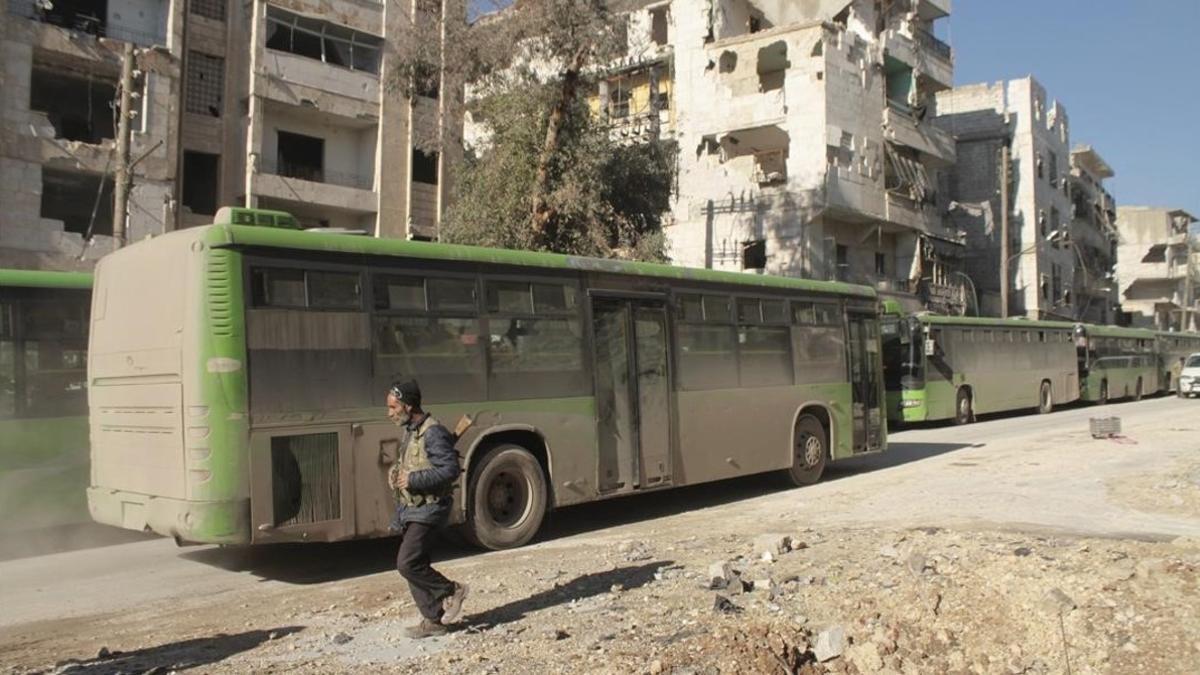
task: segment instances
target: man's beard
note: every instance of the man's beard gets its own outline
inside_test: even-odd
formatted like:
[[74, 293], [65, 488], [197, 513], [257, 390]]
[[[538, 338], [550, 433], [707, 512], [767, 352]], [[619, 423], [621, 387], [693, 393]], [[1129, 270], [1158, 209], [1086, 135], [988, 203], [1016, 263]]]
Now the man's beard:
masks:
[[402, 425], [408, 424], [411, 419], [411, 413], [399, 412], [397, 413], [389, 413], [389, 417], [395, 424]]

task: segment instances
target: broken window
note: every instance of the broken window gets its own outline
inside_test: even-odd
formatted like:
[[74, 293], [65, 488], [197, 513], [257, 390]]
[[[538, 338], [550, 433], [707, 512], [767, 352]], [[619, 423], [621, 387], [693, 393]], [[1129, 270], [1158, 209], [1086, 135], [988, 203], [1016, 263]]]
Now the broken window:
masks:
[[886, 276], [886, 257], [884, 253], [877, 252], [875, 255], [875, 273], [880, 276]]
[[1054, 233], [1058, 232], [1060, 228], [1060, 215], [1058, 209], [1053, 206], [1050, 211], [1050, 231]]
[[268, 6], [267, 27], [267, 48], [282, 51], [352, 69], [378, 74], [382, 39], [378, 37], [327, 22], [290, 13], [272, 6]]
[[848, 247], [843, 244], [836, 244], [835, 252], [836, 274], [836, 280], [843, 281], [848, 281], [850, 274], [848, 258]]
[[116, 81], [94, 75], [77, 75], [66, 72], [60, 67], [39, 66], [32, 68], [30, 84], [30, 109], [44, 113], [54, 128], [56, 138], [92, 144], [114, 138]]
[[226, 12], [225, 0], [189, 0], [189, 8], [191, 13], [203, 17], [217, 21], [225, 22]]
[[186, 112], [221, 117], [224, 81], [224, 58], [189, 50], [187, 57], [185, 87]]
[[66, 231], [86, 236], [90, 234], [112, 235], [112, 218], [114, 208], [112, 182], [100, 175], [57, 170], [43, 167], [40, 218], [61, 221]]
[[787, 42], [780, 40], [760, 49], [757, 56], [757, 72], [759, 79], [759, 91], [769, 91], [783, 88], [787, 68], [790, 64], [787, 58]]
[[277, 175], [317, 182], [323, 182], [324, 178], [323, 160], [324, 154], [324, 139], [280, 130], [278, 134], [277, 152]]
[[627, 86], [624, 80], [620, 79], [610, 84], [608, 109], [610, 118], [624, 118], [629, 116], [630, 112], [630, 105], [632, 97], [632, 92]]
[[766, 245], [764, 239], [755, 239], [743, 243], [742, 250], [742, 269], [765, 269], [766, 265]]
[[1058, 170], [1057, 157], [1054, 152], [1050, 151], [1048, 154], [1048, 179], [1051, 186], [1057, 186], [1058, 178]]
[[913, 104], [913, 94], [915, 87], [913, 71], [912, 67], [888, 55], [885, 59], [886, 93], [888, 105], [906, 112], [910, 112]]
[[732, 73], [736, 68], [738, 58], [736, 52], [725, 50], [727, 51], [722, 52], [719, 58], [718, 63], [719, 73]]
[[435, 185], [439, 184], [438, 175], [439, 154], [435, 152], [427, 153], [416, 148], [412, 148], [412, 181], [414, 182]]
[[921, 202], [932, 202], [934, 198], [933, 184], [924, 165], [917, 160], [915, 150], [902, 146], [896, 146], [885, 142], [885, 189], [894, 194], [900, 194], [914, 201]]
[[219, 176], [219, 155], [193, 151], [184, 151], [181, 204], [196, 214], [211, 215], [216, 213]]
[[651, 22], [651, 39], [654, 44], [660, 46], [666, 46], [669, 40], [668, 35], [668, 8], [665, 6], [650, 9], [649, 11]]
[[1048, 236], [1048, 222], [1046, 213], [1044, 209], [1039, 209], [1037, 217], [1037, 221], [1039, 226], [1039, 230], [1042, 237]]
[[760, 185], [768, 185], [786, 182], [786, 152], [781, 149], [760, 152], [755, 154], [755, 180]]

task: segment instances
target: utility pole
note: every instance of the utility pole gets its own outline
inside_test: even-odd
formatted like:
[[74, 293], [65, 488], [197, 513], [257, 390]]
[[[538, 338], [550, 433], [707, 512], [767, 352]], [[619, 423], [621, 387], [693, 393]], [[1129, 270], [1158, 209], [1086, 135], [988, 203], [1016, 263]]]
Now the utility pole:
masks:
[[1010, 162], [1008, 140], [1002, 140], [1001, 154], [1000, 209], [1001, 213], [1000, 223], [1001, 227], [1000, 238], [1000, 292], [1001, 318], [1007, 318], [1009, 313], [1009, 180]]
[[129, 194], [132, 186], [132, 170], [130, 158], [133, 77], [134, 63], [134, 49], [132, 43], [126, 42], [124, 46], [120, 87], [119, 112], [116, 146], [116, 175], [114, 195], [113, 238], [118, 249], [125, 244]]

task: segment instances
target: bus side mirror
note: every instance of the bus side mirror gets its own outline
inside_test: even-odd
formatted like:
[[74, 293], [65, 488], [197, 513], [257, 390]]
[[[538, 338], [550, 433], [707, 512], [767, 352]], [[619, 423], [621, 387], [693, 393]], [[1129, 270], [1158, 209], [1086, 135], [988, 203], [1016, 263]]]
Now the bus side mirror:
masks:
[[924, 342], [924, 350], [925, 356], [932, 356], [936, 355], [936, 345], [934, 339], [926, 339]]

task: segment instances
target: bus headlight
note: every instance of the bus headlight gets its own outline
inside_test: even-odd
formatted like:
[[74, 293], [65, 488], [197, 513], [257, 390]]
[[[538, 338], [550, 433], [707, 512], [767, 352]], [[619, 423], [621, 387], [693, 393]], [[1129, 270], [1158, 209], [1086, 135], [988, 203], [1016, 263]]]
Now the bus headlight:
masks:
[[911, 408], [918, 407], [923, 404], [923, 401], [919, 399], [902, 399], [901, 404], [901, 408]]

